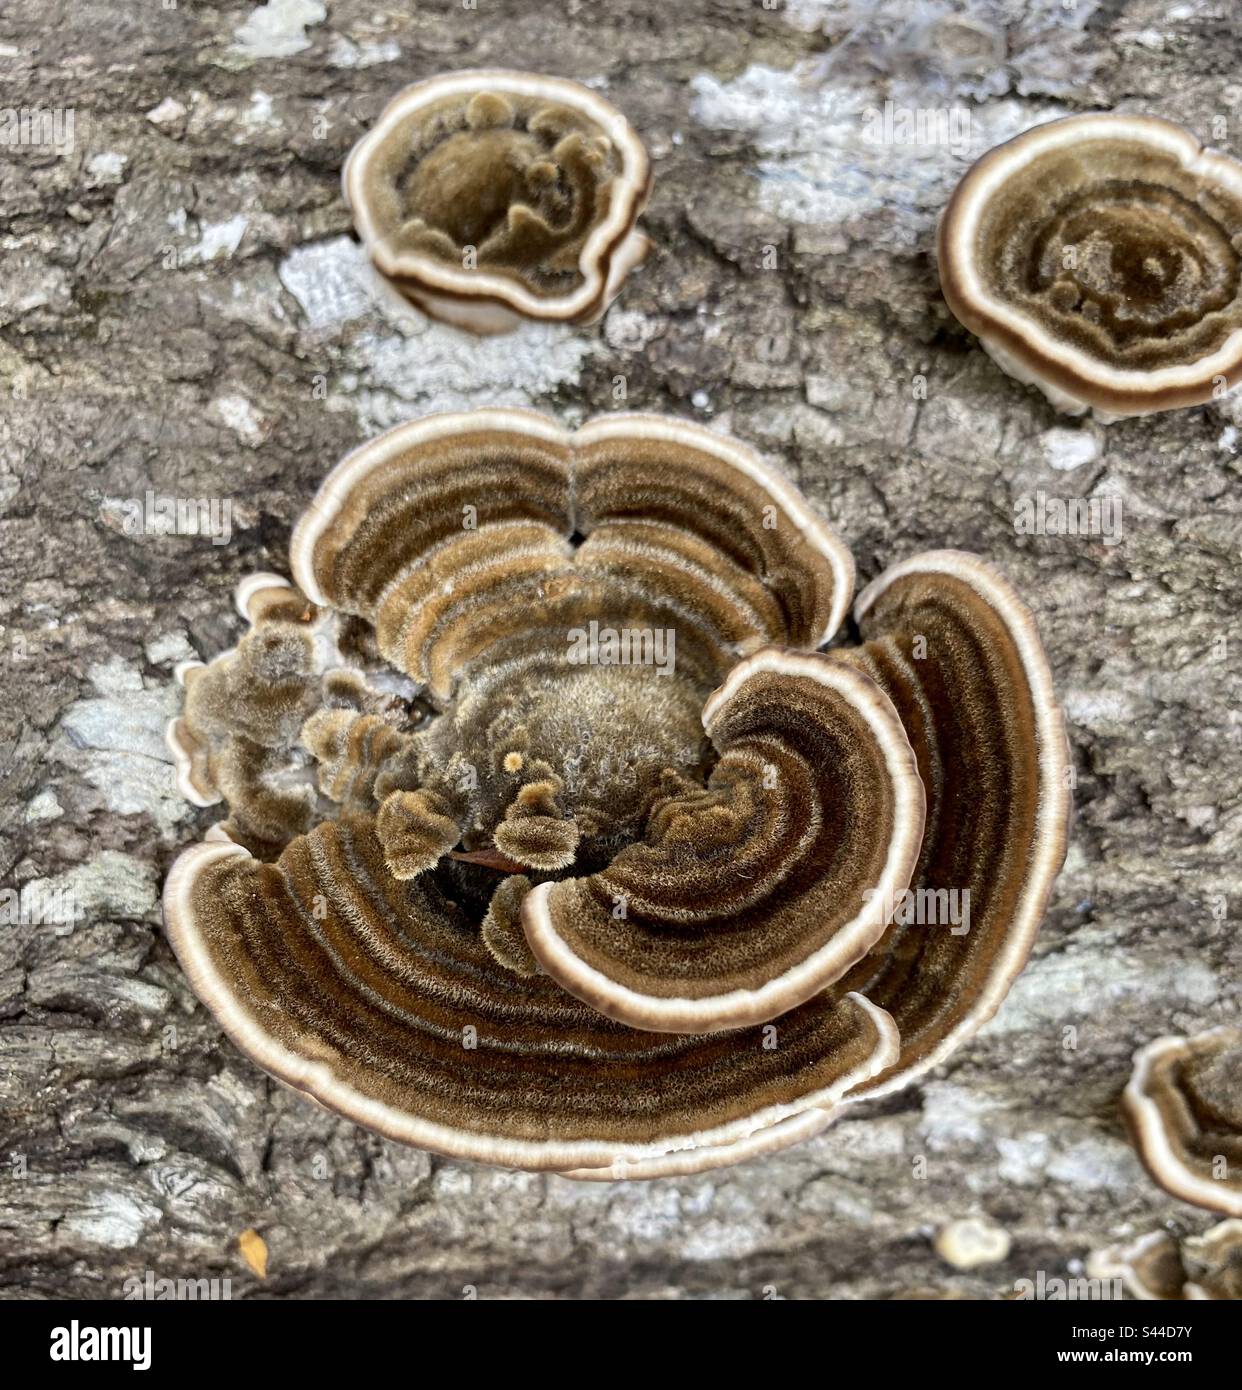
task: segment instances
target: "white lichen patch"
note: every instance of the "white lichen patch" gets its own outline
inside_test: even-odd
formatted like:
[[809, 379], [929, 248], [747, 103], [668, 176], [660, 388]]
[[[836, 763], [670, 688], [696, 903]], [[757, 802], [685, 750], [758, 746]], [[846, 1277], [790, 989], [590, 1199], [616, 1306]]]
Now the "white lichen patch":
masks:
[[562, 325], [527, 323], [509, 335], [480, 338], [428, 319], [384, 289], [370, 267], [363, 249], [347, 236], [294, 248], [278, 267], [279, 280], [301, 308], [309, 328], [325, 339], [361, 320], [378, 321], [384, 329], [364, 328], [343, 343], [343, 369], [333, 378], [327, 400], [329, 409], [353, 409], [365, 434], [373, 434], [402, 421], [438, 411], [497, 406], [538, 407], [562, 385], [577, 383], [583, 362], [596, 348], [589, 331]]
[[319, 329], [342, 325], [364, 316], [375, 309], [376, 301], [370, 289], [371, 271], [362, 246], [347, 235], [329, 240], [316, 242], [294, 248], [278, 266], [279, 280], [299, 304], [309, 327]]
[[70, 1242], [75, 1239], [88, 1243], [114, 1249], [127, 1249], [137, 1244], [148, 1228], [162, 1220], [162, 1213], [156, 1205], [126, 1193], [106, 1190], [97, 1194], [84, 1210], [68, 1214], [60, 1223], [58, 1234], [61, 1239]]
[[271, 431], [273, 422], [271, 418], [259, 412], [245, 396], [238, 394], [229, 394], [216, 398], [212, 403], [212, 411], [243, 443], [252, 448], [256, 448], [265, 441]]
[[300, 305], [309, 327], [325, 337], [359, 320], [380, 320], [384, 330], [365, 329], [346, 342], [346, 368], [332, 381], [328, 409], [353, 410], [367, 435], [439, 410], [469, 410], [479, 406], [541, 406], [560, 386], [577, 384], [583, 362], [596, 348], [589, 330], [528, 321], [511, 334], [483, 339], [428, 319], [381, 287], [361, 246], [347, 235], [293, 249], [278, 267], [281, 283]]
[[636, 310], [628, 310], [614, 305], [607, 314], [604, 323], [604, 337], [610, 346], [619, 350], [639, 352], [663, 332], [663, 323]]
[[[784, 221], [824, 228], [824, 248], [844, 250], [853, 238], [865, 235], [872, 248], [905, 251], [928, 243], [937, 214], [966, 169], [986, 150], [1034, 124], [1029, 106], [1010, 100], [983, 105], [946, 106], [943, 96], [933, 99], [914, 82], [895, 80], [886, 101], [877, 104], [875, 88], [838, 81], [816, 83], [804, 72], [753, 65], [735, 79], [725, 82], [708, 73], [692, 78], [691, 114], [705, 127], [748, 135], [759, 157], [755, 170], [760, 207]], [[1040, 112], [1041, 121], [1068, 112], [1053, 109]]]
[[231, 52], [238, 57], [251, 60], [285, 58], [304, 51], [312, 45], [306, 29], [321, 23], [328, 16], [323, 0], [270, 0], [265, 4], [254, 10], [235, 32], [236, 43]]
[[1064, 692], [1063, 707], [1067, 717], [1073, 725], [1105, 733], [1119, 733], [1132, 724], [1137, 712], [1135, 701], [1122, 688], [1086, 689], [1071, 687]]
[[[27, 882], [21, 890], [22, 906], [27, 916], [36, 904], [54, 902], [72, 905], [76, 923], [116, 919], [142, 919], [155, 912], [158, 900], [156, 869], [149, 862], [118, 851], [105, 850], [92, 859], [59, 875]], [[69, 928], [72, 924], [67, 921], [59, 924]]]
[[76, 701], [65, 713], [51, 751], [55, 760], [78, 771], [103, 797], [109, 808], [123, 814], [148, 814], [161, 830], [170, 830], [188, 816], [190, 809], [177, 791], [170, 756], [164, 742], [164, 726], [179, 711], [179, 692], [171, 681], [148, 687], [137, 669], [115, 656], [109, 663], [93, 665], [87, 673], [99, 694]]
[[583, 360], [594, 350], [592, 340], [565, 326], [530, 323], [503, 337], [477, 339], [442, 324], [420, 319], [408, 336], [363, 335], [352, 347], [357, 369], [342, 376], [339, 383], [366, 434], [378, 432], [402, 421], [438, 411], [494, 407], [532, 407], [543, 404], [563, 384], [577, 384]]
[[198, 242], [184, 251], [181, 258], [186, 263], [198, 262], [207, 263], [220, 256], [228, 257], [233, 255], [240, 245], [248, 225], [248, 219], [243, 215], [239, 214], [220, 223], [204, 222], [200, 224]]
[[1100, 453], [1099, 439], [1092, 430], [1084, 428], [1055, 427], [1044, 432], [1040, 440], [1048, 465], [1056, 471], [1072, 471], [1098, 458]]
[[198, 655], [191, 645], [184, 630], [178, 629], [152, 638], [144, 645], [144, 653], [148, 661], [153, 665], [173, 666], [180, 662], [196, 659]]
[[1130, 1191], [1146, 1179], [1132, 1147], [1121, 1139], [1110, 1136], [1091, 1136], [1074, 1144], [1051, 1159], [1046, 1170], [1048, 1176], [1075, 1189], [1108, 1189]]
[[1121, 1004], [1168, 1008], [1173, 1000], [1201, 1008], [1215, 1002], [1221, 989], [1215, 973], [1202, 961], [1156, 957], [1117, 948], [1114, 942], [1102, 940], [1100, 934], [1082, 927], [1075, 936], [1073, 948], [1032, 960], [1017, 980], [995, 1018], [980, 1031], [983, 1038], [1044, 1031], [1050, 1023], [1079, 1023], [1086, 1028], [1105, 1025], [1093, 1021], [1110, 1019]]
[[1001, 1159], [996, 1171], [1003, 1182], [1020, 1185], [1033, 1185], [1041, 1181], [1051, 1159], [1052, 1145], [1049, 1135], [1042, 1131], [1032, 1130], [1007, 1137], [997, 1137], [996, 1146]]
[[932, 1151], [954, 1150], [964, 1145], [982, 1144], [989, 1136], [988, 1116], [997, 1109], [997, 1103], [964, 1087], [947, 1082], [929, 1082], [924, 1085], [923, 1107], [918, 1129], [928, 1149]]
[[399, 45], [393, 40], [355, 42], [340, 34], [334, 34], [327, 57], [327, 66], [345, 69], [365, 68], [397, 60], [401, 53]]
[[98, 187], [121, 184], [123, 178], [124, 170], [128, 157], [112, 150], [91, 156], [86, 163], [87, 187]]
[[28, 823], [47, 821], [58, 819], [64, 815], [64, 809], [50, 789], [43, 789], [27, 805], [24, 818]]
[[146, 112], [146, 119], [158, 127], [175, 124], [187, 115], [187, 109], [183, 104], [173, 97], [169, 96], [164, 98], [159, 104]]

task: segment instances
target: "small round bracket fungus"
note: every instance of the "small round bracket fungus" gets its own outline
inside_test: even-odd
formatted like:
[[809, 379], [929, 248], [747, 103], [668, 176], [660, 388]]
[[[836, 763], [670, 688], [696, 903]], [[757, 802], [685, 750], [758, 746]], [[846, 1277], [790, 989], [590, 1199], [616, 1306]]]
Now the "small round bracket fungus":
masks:
[[1073, 117], [1041, 125], [988, 152], [966, 173], [946, 208], [939, 230], [938, 255], [943, 292], [951, 310], [1010, 376], [1039, 386], [1058, 409], [1074, 414], [1092, 408], [1104, 418], [1118, 418], [1204, 403], [1242, 379], [1242, 162], [1206, 149], [1189, 131], [1159, 118], [1102, 114]]
[[1176, 1300], [1181, 1298], [1186, 1276], [1177, 1239], [1167, 1231], [1154, 1231], [1133, 1240], [1090, 1253], [1086, 1265], [1087, 1275], [1093, 1279], [1120, 1279], [1127, 1292], [1140, 1301]]
[[351, 152], [343, 171], [343, 188], [360, 236], [377, 271], [404, 296], [428, 314], [481, 334], [508, 331], [523, 318], [583, 322], [599, 317], [651, 245], [634, 226], [649, 197], [651, 176], [648, 153], [623, 115], [597, 94], [572, 81], [505, 70], [473, 70], [444, 75], [406, 88], [386, 108], [376, 125]]
[[1242, 1301], [1242, 1219], [1232, 1218], [1216, 1224], [1201, 1235], [1185, 1238], [1182, 1242], [1181, 1255], [1188, 1276], [1183, 1291], [1188, 1300]]
[[605, 869], [588, 878], [541, 884], [524, 900], [523, 919], [530, 948], [545, 971], [571, 993], [631, 1027], [673, 1032], [704, 1032], [766, 1021], [796, 1006], [841, 977], [882, 935], [895, 897], [907, 887], [923, 840], [923, 790], [905, 733], [889, 700], [867, 676], [823, 657], [766, 649], [740, 662], [703, 708], [703, 724], [721, 756], [706, 786], [655, 802], [644, 841], [622, 850]]
[[1156, 1040], [1136, 1052], [1132, 1076], [1123, 1094], [1122, 1110], [1139, 1156], [1155, 1181], [1176, 1198], [1233, 1217], [1242, 1217], [1242, 1029], [1224, 1025], [1190, 1037], [1167, 1036]]

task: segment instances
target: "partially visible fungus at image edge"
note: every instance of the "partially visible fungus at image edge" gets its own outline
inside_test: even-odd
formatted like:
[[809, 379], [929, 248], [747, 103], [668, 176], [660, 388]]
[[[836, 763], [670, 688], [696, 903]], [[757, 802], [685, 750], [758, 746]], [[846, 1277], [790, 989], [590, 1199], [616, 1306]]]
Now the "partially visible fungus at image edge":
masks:
[[1092, 1253], [1087, 1262], [1087, 1275], [1094, 1279], [1118, 1279], [1132, 1297], [1144, 1301], [1242, 1301], [1242, 1220], [1234, 1218], [1219, 1223], [1200, 1235], [1179, 1237], [1161, 1229]]
[[[330, 473], [292, 535], [292, 581], [262, 573], [238, 588], [247, 630], [234, 650], [183, 671], [185, 706], [168, 731], [182, 789], [200, 806], [226, 801], [228, 815], [176, 861], [164, 894], [167, 933], [194, 988], [240, 1048], [274, 1076], [379, 1133], [450, 1155], [598, 1180], [695, 1173], [775, 1150], [821, 1131], [847, 1102], [896, 1090], [941, 1061], [992, 1016], [1027, 957], [1065, 851], [1070, 804], [1066, 733], [1032, 616], [1008, 583], [980, 558], [952, 550], [913, 555], [874, 579], [852, 607], [859, 644], [822, 651], [849, 614], [855, 569], [848, 551], [792, 485], [737, 441], [674, 419], [616, 414], [569, 431], [532, 412], [491, 410], [412, 421], [360, 447]], [[934, 911], [951, 893], [970, 904], [967, 930]], [[932, 919], [894, 910], [904, 896], [927, 905]]]
[[381, 280], [428, 315], [480, 334], [509, 331], [525, 318], [585, 323], [598, 319], [651, 247], [648, 238], [634, 227], [650, 194], [651, 174], [647, 151], [623, 115], [597, 94], [573, 81], [504, 70], [467, 70], [416, 83], [398, 94], [347, 158], [342, 185], [358, 233]]
[[1135, 1055], [1133, 1073], [1123, 1095], [1123, 1114], [1141, 1160], [1154, 1180], [1171, 1195], [1200, 1207], [1232, 1217], [1242, 1217], [1242, 1028], [1222, 1026], [1188, 1037], [1167, 1036], [1151, 1042]]
[[1102, 421], [1199, 404], [1218, 398], [1242, 380], [1242, 162], [1203, 147], [1190, 132], [1161, 118], [1097, 113], [1047, 122], [988, 152], [964, 175], [942, 217], [937, 241], [941, 286], [950, 310], [1009, 375], [1040, 388], [1058, 410], [1077, 415], [1091, 408]]

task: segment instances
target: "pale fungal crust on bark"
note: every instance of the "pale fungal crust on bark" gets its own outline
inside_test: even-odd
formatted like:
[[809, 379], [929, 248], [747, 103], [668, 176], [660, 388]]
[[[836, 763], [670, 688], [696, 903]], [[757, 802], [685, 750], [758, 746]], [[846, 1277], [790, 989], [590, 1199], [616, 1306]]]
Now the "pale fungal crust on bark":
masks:
[[1236, 1301], [1242, 1299], [1242, 1220], [1234, 1218], [1220, 1222], [1201, 1235], [1179, 1238], [1166, 1231], [1157, 1231], [1092, 1253], [1087, 1260], [1087, 1274], [1094, 1279], [1120, 1279], [1127, 1292], [1141, 1301]]
[[[864, 593], [857, 612], [865, 646], [822, 654], [851, 602], [853, 567], [847, 551], [795, 490], [742, 445], [677, 421], [621, 414], [568, 431], [530, 412], [483, 411], [412, 422], [354, 452], [329, 475], [293, 534], [293, 583], [265, 574], [241, 583], [236, 602], [249, 627], [234, 650], [185, 672], [186, 708], [169, 729], [189, 789], [228, 803], [228, 816], [176, 862], [164, 895], [167, 932], [196, 990], [249, 1057], [321, 1103], [389, 1136], [449, 1154], [596, 1180], [672, 1176], [737, 1163], [808, 1137], [880, 1082], [891, 1088], [937, 1062], [993, 1012], [1026, 955], [1065, 843], [1065, 739], [1031, 617], [1006, 583], [977, 558], [943, 551], [898, 564]], [[976, 896], [966, 935], [892, 917], [906, 886], [965, 887]]]
[[1223, 1026], [1189, 1037], [1166, 1036], [1155, 1040], [1136, 1052], [1133, 1072], [1122, 1098], [1123, 1113], [1140, 1157], [1154, 1180], [1172, 1196], [1230, 1217], [1242, 1217], [1242, 1028]]
[[884, 939], [843, 981], [891, 1011], [902, 1037], [901, 1056], [894, 1069], [862, 1088], [873, 1096], [899, 1089], [940, 1062], [995, 1014], [1030, 952], [1067, 847], [1071, 803], [1068, 739], [1033, 615], [997, 570], [969, 553], [949, 550], [919, 554], [890, 568], [864, 590], [854, 605], [862, 646], [839, 655], [871, 675], [892, 701], [910, 738], [926, 793], [926, 829], [910, 889], [939, 905], [955, 892], [969, 911], [968, 930], [926, 930], [894, 920]]
[[542, 968], [569, 991], [609, 1016], [638, 1028], [691, 1032], [733, 1028], [777, 1017], [840, 978], [883, 934], [894, 897], [906, 889], [923, 839], [923, 792], [907, 737], [888, 699], [869, 678], [823, 657], [766, 649], [740, 662], [703, 708], [703, 724], [720, 757], [705, 787], [678, 788], [652, 806], [644, 841], [625, 849], [593, 877], [540, 884], [526, 899], [523, 912], [527, 940]]
[[351, 153], [343, 170], [343, 187], [358, 233], [378, 274], [400, 294], [430, 315], [478, 333], [506, 332], [525, 318], [583, 323], [598, 318], [651, 247], [648, 238], [634, 228], [650, 193], [650, 162], [644, 146], [622, 114], [591, 90], [565, 79], [502, 70], [466, 70], [417, 83], [398, 94]]
[[1242, 379], [1242, 162], [1203, 147], [1187, 129], [1153, 117], [1099, 114], [1072, 117], [1038, 126], [985, 154], [961, 180], [941, 219], [937, 246], [941, 283], [948, 306], [1007, 373], [1042, 390], [1059, 410], [1111, 419], [1200, 404], [1221, 395]]

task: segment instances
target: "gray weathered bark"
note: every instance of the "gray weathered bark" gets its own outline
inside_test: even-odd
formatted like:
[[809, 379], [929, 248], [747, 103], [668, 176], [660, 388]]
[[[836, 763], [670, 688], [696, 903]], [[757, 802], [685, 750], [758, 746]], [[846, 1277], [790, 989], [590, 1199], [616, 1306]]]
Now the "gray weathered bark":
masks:
[[[8, 1294], [118, 1296], [129, 1275], [230, 1276], [235, 1295], [530, 1296], [868, 1296], [921, 1286], [996, 1295], [1041, 1268], [1053, 1276], [1118, 1234], [1210, 1222], [1167, 1198], [1138, 1169], [1116, 1113], [1133, 1048], [1156, 1034], [1238, 1018], [1242, 940], [1219, 905], [1237, 900], [1242, 820], [1237, 616], [1242, 599], [1238, 402], [1104, 427], [1057, 418], [1039, 396], [1002, 376], [944, 309], [930, 256], [936, 212], [974, 154], [1049, 114], [1112, 107], [1167, 115], [1241, 154], [1240, 41], [1220, 1], [1076, 0], [866, 5], [760, 0], [477, 0], [383, 7], [340, 0], [271, 0], [266, 7], [9, 1], [0, 19], [5, 106], [74, 109], [73, 148], [0, 146], [0, 644], [5, 664], [0, 740], [0, 888], [72, 891], [84, 915], [74, 926], [0, 926], [0, 1285]], [[1034, 958], [996, 1021], [931, 1079], [784, 1155], [703, 1178], [608, 1188], [485, 1170], [386, 1144], [297, 1098], [246, 1063], [193, 998], [162, 936], [156, 895], [166, 866], [213, 818], [179, 803], [161, 738], [177, 660], [230, 646], [238, 629], [229, 591], [242, 573], [283, 566], [291, 520], [345, 449], [393, 421], [456, 404], [528, 403], [571, 420], [614, 407], [617, 377], [631, 408], [676, 412], [724, 425], [781, 460], [849, 541], [864, 577], [918, 548], [959, 545], [995, 559], [1037, 610], [1069, 715], [1078, 780], [1075, 838]], [[478, 344], [442, 326], [393, 324], [366, 293], [337, 184], [342, 157], [397, 87], [441, 69], [480, 65], [528, 67], [591, 80], [630, 116], [656, 156], [656, 189], [645, 223], [658, 247], [599, 329], [536, 329]], [[1014, 499], [1037, 492], [1124, 499], [1123, 542], [1015, 535]], [[125, 532], [125, 503], [147, 494], [232, 501], [231, 541]], [[899, 108], [970, 108], [970, 143], [873, 144], [865, 112], [889, 99]], [[1004, 1263], [959, 1273], [936, 1257], [929, 1238], [947, 1218], [986, 1212], [1014, 1238]], [[235, 1240], [254, 1226], [271, 1251], [266, 1282], [248, 1272]]]

